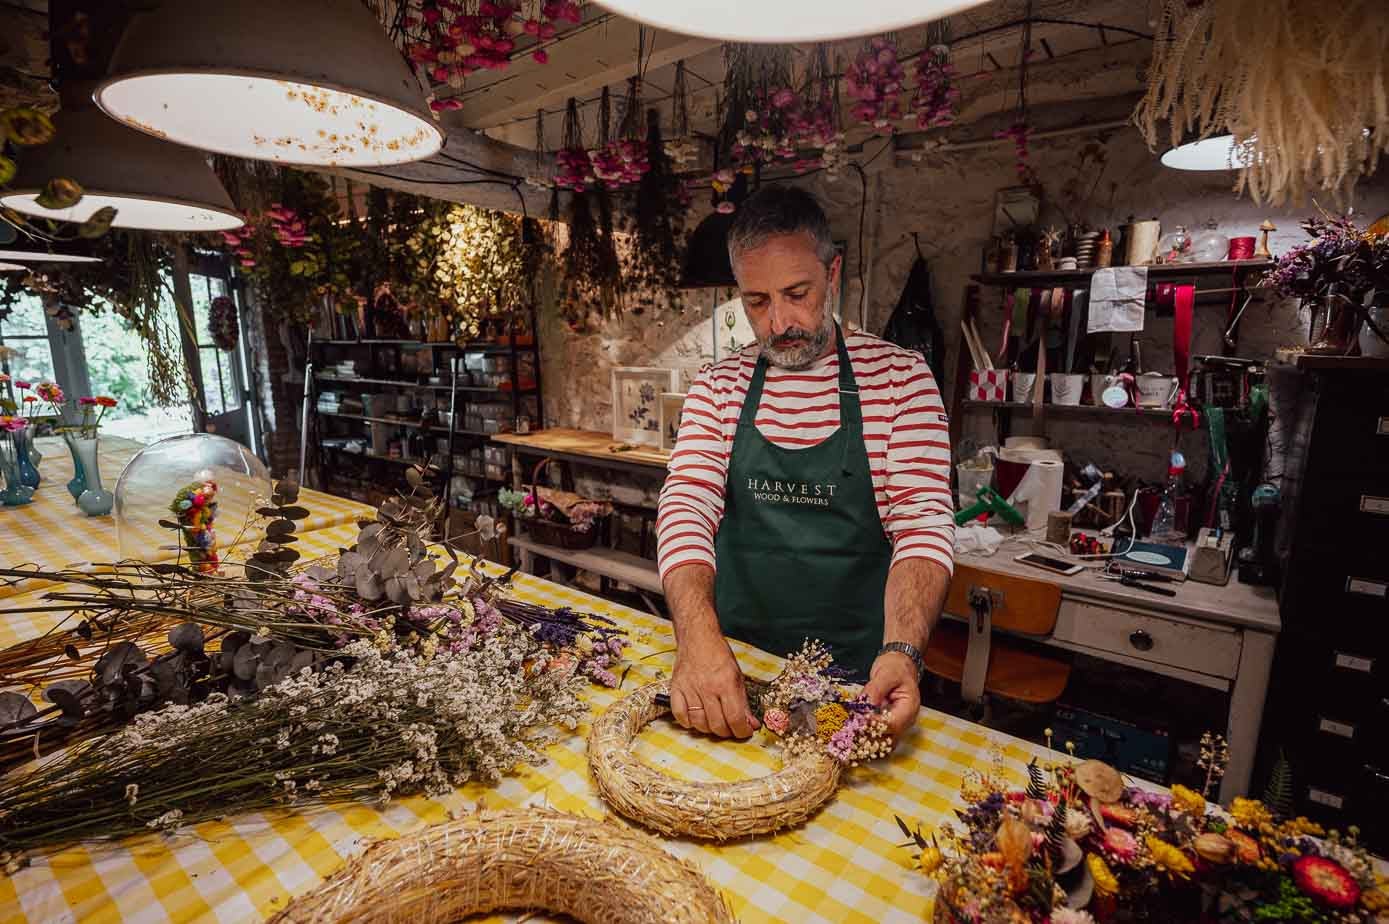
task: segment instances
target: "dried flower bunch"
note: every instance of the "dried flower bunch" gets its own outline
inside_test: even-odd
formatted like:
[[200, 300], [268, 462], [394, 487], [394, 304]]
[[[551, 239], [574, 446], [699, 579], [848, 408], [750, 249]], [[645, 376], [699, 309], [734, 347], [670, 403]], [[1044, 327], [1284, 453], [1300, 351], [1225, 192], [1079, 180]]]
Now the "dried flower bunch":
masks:
[[151, 829], [166, 831], [227, 815], [285, 805], [362, 799], [380, 802], [411, 794], [442, 794], [472, 779], [491, 783], [523, 764], [539, 763], [557, 728], [573, 729], [586, 710], [578, 694], [584, 683], [566, 670], [551, 670], [549, 655], [530, 633], [500, 620], [448, 657], [426, 658], [402, 651], [382, 652], [366, 641], [354, 642], [319, 670], [306, 666], [253, 699], [236, 701], [217, 693], [198, 705], [169, 707], [137, 717], [128, 728], [108, 738], [73, 747], [58, 757], [0, 779], [0, 847], [9, 852], [7, 864], [30, 852], [59, 848], [87, 838], [116, 839]]
[[1382, 50], [1389, 45], [1389, 21], [1379, 0], [1355, 0], [1334, 4], [1299, 2], [1283, 5], [1274, 16], [1260, 0], [1233, 0], [1196, 4], [1180, 0], [1163, 0], [1154, 35], [1154, 54], [1146, 94], [1133, 116], [1151, 148], [1164, 136], [1175, 147], [1191, 132], [1201, 137], [1230, 133], [1238, 144], [1238, 191], [1248, 190], [1255, 201], [1280, 205], [1289, 199], [1300, 203], [1312, 192], [1328, 191], [1343, 199], [1358, 178], [1373, 173], [1380, 155], [1389, 148], [1389, 107], [1386, 103], [1389, 63]]
[[[465, 584], [455, 585], [456, 558], [440, 570], [427, 544], [439, 508], [420, 480], [408, 494], [386, 502], [373, 520], [361, 522], [358, 541], [335, 558], [295, 570], [294, 525], [310, 513], [296, 504], [297, 488], [282, 481], [259, 514], [267, 518], [261, 540], [240, 578], [221, 572], [199, 572], [178, 564], [118, 563], [97, 571], [0, 568], [0, 585], [19, 585], [32, 578], [60, 584], [35, 606], [0, 608], [0, 614], [72, 610], [51, 632], [0, 651], [0, 683], [12, 689], [0, 694], [0, 764], [22, 761], [39, 749], [110, 731], [136, 714], [167, 704], [197, 702], [218, 691], [235, 699], [255, 696], [309, 664], [319, 664], [358, 641], [368, 641], [382, 651], [405, 651], [422, 657], [463, 652], [503, 622], [526, 630], [547, 650], [598, 683], [617, 685], [612, 670], [620, 664], [626, 641], [610, 620], [569, 609], [550, 610], [506, 599], [507, 581], [487, 578], [474, 561]], [[40, 711], [33, 703], [41, 697], [53, 705]], [[161, 524], [182, 533], [180, 521]]]
[[[1088, 922], [1137, 919], [1171, 921], [1367, 922], [1389, 907], [1389, 894], [1377, 883], [1370, 860], [1353, 827], [1345, 839], [1303, 818], [1277, 820], [1263, 802], [1237, 797], [1227, 812], [1208, 804], [1204, 795], [1177, 784], [1168, 794], [1126, 785], [1118, 772], [1097, 760], [1042, 768], [1034, 760], [1024, 789], [1014, 787], [999, 772], [967, 778], [960, 791], [969, 807], [956, 811], [958, 823], [947, 823], [928, 836], [897, 818], [921, 870], [939, 883], [937, 920], [966, 924], [978, 922]], [[1227, 754], [1223, 740], [1208, 735], [1202, 743], [1208, 788], [1220, 777]]]
[[878, 36], [871, 39], [853, 60], [845, 75], [847, 94], [857, 102], [852, 108], [853, 115], [860, 121], [870, 125], [880, 134], [892, 134], [895, 130], [895, 123], [904, 116], [900, 96], [906, 82], [905, 70], [899, 60], [895, 39], [885, 36]]
[[891, 732], [880, 711], [862, 696], [846, 697], [836, 684], [842, 676], [833, 666], [832, 656], [822, 642], [807, 640], [799, 651], [789, 655], [781, 673], [766, 686], [754, 685], [749, 694], [750, 706], [767, 730], [780, 738], [787, 753], [822, 752], [840, 763], [851, 766], [888, 756], [892, 748]]
[[465, 205], [439, 203], [432, 206], [405, 245], [412, 261], [406, 290], [416, 309], [428, 314], [450, 318], [460, 339], [476, 339], [486, 321], [508, 317], [529, 303], [528, 261], [519, 219], [508, 214]]

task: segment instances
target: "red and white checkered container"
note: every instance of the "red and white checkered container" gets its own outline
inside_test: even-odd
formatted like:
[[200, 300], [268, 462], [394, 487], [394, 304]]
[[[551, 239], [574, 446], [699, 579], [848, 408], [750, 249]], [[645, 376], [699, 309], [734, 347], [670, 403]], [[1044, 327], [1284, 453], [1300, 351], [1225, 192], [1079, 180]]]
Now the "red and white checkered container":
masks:
[[1008, 370], [1002, 369], [976, 370], [970, 372], [969, 385], [969, 399], [979, 401], [1007, 401]]

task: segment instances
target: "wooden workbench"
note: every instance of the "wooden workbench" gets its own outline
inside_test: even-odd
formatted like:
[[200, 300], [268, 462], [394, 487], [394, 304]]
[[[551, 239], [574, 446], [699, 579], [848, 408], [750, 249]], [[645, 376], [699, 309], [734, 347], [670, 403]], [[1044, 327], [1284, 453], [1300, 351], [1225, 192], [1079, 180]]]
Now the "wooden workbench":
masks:
[[630, 445], [613, 440], [609, 434], [599, 432], [564, 428], [553, 428], [525, 434], [499, 434], [492, 437], [494, 442], [518, 448], [529, 455], [544, 456], [612, 468], [634, 469], [662, 475], [671, 458], [670, 453], [651, 447]]

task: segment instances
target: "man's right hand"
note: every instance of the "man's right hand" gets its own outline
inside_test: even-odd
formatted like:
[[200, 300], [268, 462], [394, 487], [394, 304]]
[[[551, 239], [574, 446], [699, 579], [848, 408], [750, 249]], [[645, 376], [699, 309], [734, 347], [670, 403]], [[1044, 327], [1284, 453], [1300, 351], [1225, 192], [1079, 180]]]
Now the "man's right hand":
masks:
[[722, 737], [748, 738], [760, 725], [750, 711], [743, 677], [728, 643], [720, 633], [699, 633], [703, 637], [683, 639], [679, 647], [670, 686], [671, 707], [677, 721], [681, 726]]

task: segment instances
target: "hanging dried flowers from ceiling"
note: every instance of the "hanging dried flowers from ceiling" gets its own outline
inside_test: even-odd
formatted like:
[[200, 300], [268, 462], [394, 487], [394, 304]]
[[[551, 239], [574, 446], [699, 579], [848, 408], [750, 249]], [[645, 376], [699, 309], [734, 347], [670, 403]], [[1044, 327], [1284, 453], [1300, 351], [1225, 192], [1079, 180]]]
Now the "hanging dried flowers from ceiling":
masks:
[[685, 61], [681, 60], [676, 63], [672, 87], [672, 124], [671, 137], [664, 142], [664, 149], [673, 170], [681, 171], [694, 166], [699, 160], [700, 148], [691, 131], [689, 115], [689, 96], [687, 83]]
[[404, 294], [428, 315], [448, 317], [453, 323], [455, 336], [461, 340], [476, 339], [485, 321], [506, 318], [529, 304], [528, 271], [520, 220], [508, 214], [465, 205], [432, 203], [406, 245], [412, 261]]
[[887, 36], [877, 36], [870, 40], [853, 60], [846, 74], [847, 93], [855, 102], [851, 112], [858, 120], [873, 127], [878, 134], [892, 134], [895, 129], [895, 122], [904, 117], [900, 97], [906, 81], [905, 71], [898, 58], [895, 39]]
[[917, 127], [923, 130], [948, 126], [957, 120], [960, 91], [954, 83], [956, 70], [949, 60], [949, 28], [948, 19], [929, 24], [927, 31], [928, 47], [916, 61], [916, 90], [912, 100], [912, 109], [916, 116]]
[[650, 168], [641, 179], [628, 217], [622, 226], [631, 236], [623, 253], [622, 268], [623, 282], [630, 294], [628, 301], [633, 314], [638, 314], [663, 306], [679, 312], [684, 305], [679, 287], [684, 243], [684, 216], [689, 198], [683, 184], [673, 171], [662, 142], [659, 113], [652, 108], [646, 112], [647, 128], [645, 147], [650, 152]]
[[1247, 190], [1255, 201], [1281, 204], [1289, 199], [1299, 202], [1321, 190], [1342, 198], [1358, 178], [1373, 173], [1380, 154], [1389, 149], [1389, 56], [1389, 20], [1381, 0], [1350, 0], [1341, 4], [1301, 0], [1279, 5], [1276, 13], [1257, 0], [1225, 0], [1195, 5], [1184, 0], [1162, 0], [1147, 93], [1133, 116], [1150, 147], [1157, 148], [1162, 133], [1158, 123], [1168, 122], [1167, 140], [1178, 146], [1189, 132], [1200, 137], [1231, 133], [1240, 147], [1237, 191]]
[[[532, 0], [526, 4], [506, 0], [423, 0], [417, 3], [402, 3], [393, 12], [388, 26], [426, 85], [462, 88], [467, 77], [481, 70], [505, 70], [515, 54], [523, 54], [524, 36], [534, 40], [529, 54], [538, 64], [548, 63], [548, 54], [541, 44], [557, 36], [559, 22], [578, 23], [582, 21], [582, 8], [573, 0]], [[435, 112], [460, 109], [463, 103], [455, 97], [430, 101]]]
[[[628, 90], [625, 102], [622, 121], [617, 137], [608, 140], [592, 153], [591, 160], [594, 174], [606, 189], [614, 190], [636, 184], [650, 168], [650, 164], [642, 121], [643, 110], [640, 95], [640, 77], [633, 77], [628, 79]], [[608, 88], [604, 87], [601, 102], [600, 118], [604, 127], [601, 134], [606, 137], [610, 114], [610, 98]]]
[[[554, 180], [555, 187], [581, 193], [591, 187], [596, 181], [592, 162], [583, 141], [581, 124], [576, 99], [572, 97], [567, 101], [563, 132], [562, 146], [556, 153], [555, 159], [557, 171]], [[538, 138], [538, 145], [543, 144], [543, 138]]]

